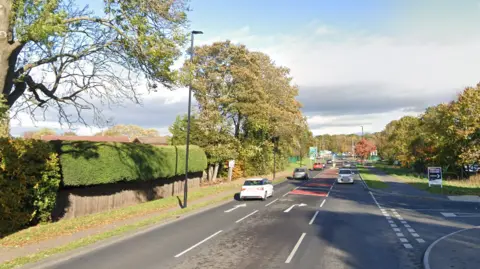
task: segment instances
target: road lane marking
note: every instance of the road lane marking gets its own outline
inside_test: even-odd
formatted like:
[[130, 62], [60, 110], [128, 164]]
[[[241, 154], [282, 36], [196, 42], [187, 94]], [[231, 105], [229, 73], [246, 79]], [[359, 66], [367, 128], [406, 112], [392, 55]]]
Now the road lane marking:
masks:
[[407, 230], [411, 233], [415, 233], [416, 231], [412, 228], [408, 228]]
[[404, 225], [406, 228], [410, 228], [411, 226], [409, 224], [405, 223]]
[[245, 202], [244, 204], [236, 205], [232, 208], [224, 211], [226, 213], [232, 212], [234, 210], [240, 207], [245, 207], [247, 206]]
[[415, 239], [420, 243], [425, 243], [425, 240], [424, 240], [420, 238]]
[[235, 222], [238, 223], [254, 214], [258, 212], [258, 210], [256, 210], [251, 213], [240, 219]]
[[415, 233], [411, 233], [412, 236], [415, 237], [420, 237], [419, 234]]
[[302, 234], [296, 244], [292, 250], [290, 254], [287, 258], [285, 262], [286, 263], [290, 263], [290, 262], [294, 256], [300, 245], [304, 238], [306, 234], [307, 233], [302, 233]]
[[399, 227], [395, 224], [394, 223], [390, 223], [390, 225], [392, 228], [396, 228]]
[[405, 238], [399, 238], [399, 240], [403, 243], [408, 243], [408, 240]]
[[410, 249], [412, 249], [414, 247], [410, 244], [403, 244], [405, 248]]
[[404, 224], [408, 223], [404, 220], [399, 221], [403, 224]]
[[399, 232], [395, 234], [399, 237], [404, 237], [404, 234], [400, 232]]
[[323, 207], [324, 203], [325, 205], [326, 200], [325, 198], [320, 205], [320, 208]]
[[393, 228], [393, 231], [398, 232], [402, 231], [399, 229], [401, 228]]
[[320, 211], [316, 211], [309, 223], [310, 226], [314, 221], [319, 212]]
[[215, 236], [221, 233], [223, 231], [221, 230], [220, 230], [201, 241], [191, 247], [173, 257], [177, 258], [188, 252], [193, 249], [209, 240]]
[[281, 196], [284, 197], [290, 193], [288, 192], [283, 195]]
[[278, 198], [265, 205], [265, 207], [266, 207], [270, 205], [278, 200]]
[[456, 217], [456, 215], [457, 214], [453, 213], [439, 212], [445, 217]]
[[288, 213], [289, 212], [296, 206], [300, 207], [305, 206], [307, 205], [303, 203], [300, 204], [294, 204], [290, 207], [285, 210], [284, 213]]

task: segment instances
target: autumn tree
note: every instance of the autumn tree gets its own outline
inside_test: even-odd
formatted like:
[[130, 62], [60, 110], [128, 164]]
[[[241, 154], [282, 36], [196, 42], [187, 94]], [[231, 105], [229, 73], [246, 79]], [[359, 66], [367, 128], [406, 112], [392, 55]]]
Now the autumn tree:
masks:
[[75, 132], [71, 131], [67, 131], [63, 133], [63, 136], [77, 136], [77, 134]]
[[371, 153], [376, 150], [376, 146], [370, 141], [366, 139], [361, 139], [360, 141], [356, 143], [355, 148], [355, 153], [356, 155], [361, 157], [363, 160], [367, 159], [370, 154]]
[[42, 136], [47, 135], [56, 135], [56, 131], [50, 128], [42, 128], [37, 131], [30, 131], [24, 132], [23, 137], [27, 139], [41, 139]]
[[97, 136], [128, 136], [128, 137], [133, 139], [139, 137], [154, 137], [159, 136], [159, 134], [157, 130], [152, 128], [148, 129], [135, 125], [116, 125], [104, 131], [94, 134]]
[[174, 62], [181, 54], [181, 48], [186, 38], [185, 32], [187, 7], [184, 0], [134, 0], [128, 1], [110, 0], [98, 1], [101, 10], [93, 10], [75, 0], [0, 0], [0, 82], [8, 107], [31, 113], [38, 109], [51, 109], [57, 111], [61, 123], [85, 122], [80, 114], [86, 109], [95, 112], [94, 119], [98, 119], [99, 106], [103, 104], [119, 103], [126, 99], [139, 103], [138, 90], [145, 86], [149, 89], [155, 89], [161, 86], [171, 87], [176, 81], [176, 72], [170, 68]]

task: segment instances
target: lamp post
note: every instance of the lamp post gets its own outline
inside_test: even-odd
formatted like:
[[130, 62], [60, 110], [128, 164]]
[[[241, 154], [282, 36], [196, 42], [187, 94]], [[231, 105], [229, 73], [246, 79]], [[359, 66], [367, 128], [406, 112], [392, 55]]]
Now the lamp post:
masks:
[[363, 124], [361, 127], [362, 131], [361, 136], [363, 140], [364, 133]]
[[[186, 144], [186, 150], [185, 171], [184, 193], [184, 197], [183, 208], [187, 207], [188, 185], [188, 176], [189, 158], [189, 154], [190, 132], [190, 128], [191, 106], [192, 84], [190, 80], [189, 87], [188, 105], [187, 122]], [[194, 48], [194, 35], [199, 34], [203, 34], [203, 32], [201, 31], [197, 31], [193, 30], [195, 31], [191, 31], [191, 39], [190, 56], [190, 60], [193, 64]]]

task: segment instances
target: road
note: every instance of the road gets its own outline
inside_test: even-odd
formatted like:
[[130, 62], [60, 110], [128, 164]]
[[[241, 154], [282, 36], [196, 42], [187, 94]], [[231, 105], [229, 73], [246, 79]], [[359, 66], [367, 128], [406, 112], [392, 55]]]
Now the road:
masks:
[[448, 232], [480, 222], [480, 218], [445, 217], [441, 211], [476, 213], [475, 205], [457, 208], [458, 204], [427, 203], [428, 209], [411, 199], [374, 195], [366, 189], [358, 176], [353, 185], [335, 184], [337, 169], [327, 169], [321, 172], [310, 171], [310, 181], [289, 181], [275, 186], [275, 196], [265, 201], [234, 201], [127, 239], [53, 265], [48, 263], [47, 268], [117, 268], [178, 268], [301, 268], [370, 269], [421, 268], [421, 257], [429, 242]]

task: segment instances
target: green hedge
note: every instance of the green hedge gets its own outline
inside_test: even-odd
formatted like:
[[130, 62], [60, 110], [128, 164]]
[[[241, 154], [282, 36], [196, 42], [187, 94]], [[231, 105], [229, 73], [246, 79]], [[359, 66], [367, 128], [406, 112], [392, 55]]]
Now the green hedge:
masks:
[[[146, 144], [132, 143], [113, 143], [78, 141], [55, 141], [57, 148], [59, 152], [63, 178], [63, 182], [65, 186], [84, 186], [113, 183], [124, 181], [151, 180], [156, 179], [167, 178], [184, 174], [185, 164], [185, 146], [163, 146], [159, 147]], [[190, 146], [189, 167], [189, 172], [199, 172], [204, 170], [207, 165], [207, 158], [202, 148], [195, 146]]]

